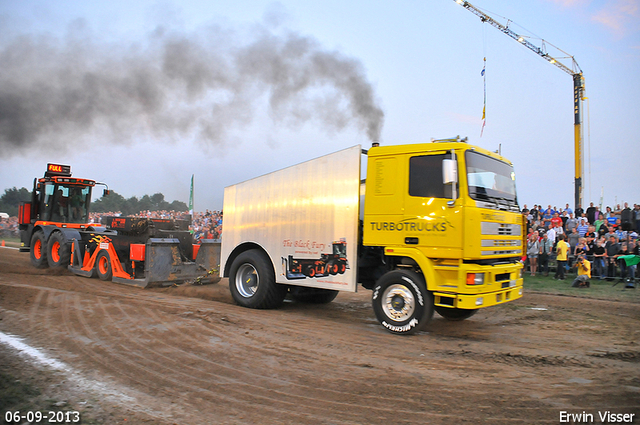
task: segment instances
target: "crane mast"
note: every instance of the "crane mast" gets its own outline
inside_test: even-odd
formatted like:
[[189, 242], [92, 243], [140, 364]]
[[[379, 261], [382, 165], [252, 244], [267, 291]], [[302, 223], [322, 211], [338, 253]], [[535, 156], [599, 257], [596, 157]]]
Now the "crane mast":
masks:
[[488, 15], [465, 0], [453, 0], [480, 18], [482, 22], [488, 23], [502, 32], [520, 43], [549, 62], [572, 76], [573, 80], [574, 94], [574, 141], [575, 163], [575, 208], [582, 205], [582, 173], [582, 102], [585, 90], [584, 77], [582, 72], [574, 57], [553, 46], [558, 50], [566, 54], [571, 60], [571, 67], [564, 64], [559, 59], [550, 55], [547, 51], [545, 42], [542, 40], [541, 46], [537, 46], [532, 43], [523, 36], [515, 32], [508, 27], [498, 22]]

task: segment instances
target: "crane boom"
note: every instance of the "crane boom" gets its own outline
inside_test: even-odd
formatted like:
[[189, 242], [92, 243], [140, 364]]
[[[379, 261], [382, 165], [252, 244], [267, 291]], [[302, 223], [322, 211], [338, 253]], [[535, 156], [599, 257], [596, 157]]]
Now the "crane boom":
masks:
[[482, 22], [488, 23], [534, 52], [573, 77], [574, 95], [574, 140], [575, 162], [575, 209], [582, 205], [582, 131], [581, 127], [582, 121], [582, 102], [585, 90], [583, 73], [576, 61], [574, 57], [561, 50], [554, 46], [554, 48], [566, 54], [571, 60], [571, 67], [567, 66], [558, 59], [552, 56], [547, 52], [544, 40], [542, 40], [541, 46], [537, 46], [532, 43], [523, 36], [515, 32], [508, 27], [500, 23], [488, 15], [465, 0], [453, 0], [480, 18]]

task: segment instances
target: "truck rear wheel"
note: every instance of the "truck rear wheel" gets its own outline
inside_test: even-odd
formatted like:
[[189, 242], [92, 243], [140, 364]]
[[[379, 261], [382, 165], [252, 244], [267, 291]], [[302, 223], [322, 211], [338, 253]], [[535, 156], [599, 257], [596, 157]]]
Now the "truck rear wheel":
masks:
[[48, 265], [53, 268], [60, 268], [68, 266], [70, 262], [70, 246], [61, 232], [57, 231], [50, 236], [47, 247], [47, 254]]
[[379, 322], [391, 333], [408, 335], [422, 330], [431, 319], [434, 311], [433, 296], [426, 288], [424, 280], [415, 272], [407, 270], [394, 270], [388, 272], [378, 279], [373, 289], [372, 303], [375, 314]]
[[96, 258], [95, 265], [95, 269], [98, 276], [100, 280], [106, 281], [111, 280], [112, 276], [112, 272], [111, 261], [110, 257], [107, 251], [101, 250], [98, 254]]
[[461, 321], [467, 319], [471, 317], [477, 313], [478, 309], [469, 309], [449, 308], [445, 307], [435, 306], [435, 311], [443, 317], [448, 320], [453, 321]]
[[321, 304], [326, 304], [332, 302], [338, 295], [339, 291], [326, 289], [295, 286], [290, 287], [291, 298], [295, 301], [304, 303]]
[[32, 235], [30, 243], [30, 258], [32, 263], [34, 267], [39, 268], [47, 268], [49, 265], [47, 259], [47, 245], [45, 237], [43, 231], [39, 230]]
[[236, 303], [242, 306], [250, 308], [267, 309], [278, 307], [283, 301], [287, 292], [287, 286], [275, 283], [275, 274], [272, 266], [268, 258], [260, 250], [252, 249], [242, 253], [233, 261], [230, 272], [229, 283], [231, 293]]

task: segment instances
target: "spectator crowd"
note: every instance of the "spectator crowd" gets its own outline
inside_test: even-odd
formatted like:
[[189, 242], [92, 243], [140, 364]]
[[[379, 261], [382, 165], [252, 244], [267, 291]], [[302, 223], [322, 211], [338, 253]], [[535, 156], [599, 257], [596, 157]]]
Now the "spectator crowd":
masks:
[[[165, 211], [142, 211], [134, 215], [137, 217], [158, 218], [162, 219], [185, 220], [192, 220], [189, 228], [194, 238], [194, 241], [198, 241], [201, 239], [220, 239], [222, 234], [222, 219], [223, 215], [222, 211], [211, 211], [207, 210], [204, 212], [194, 212], [193, 217], [187, 212]], [[122, 212], [109, 212], [105, 213], [90, 213], [90, 223], [100, 223], [103, 216], [120, 216]]]
[[[211, 211], [207, 210], [204, 212], [195, 212], [193, 217], [187, 212], [165, 211], [142, 211], [133, 216], [140, 217], [182, 220], [192, 220], [189, 228], [196, 242], [201, 239], [220, 239], [222, 232], [222, 211]], [[19, 238], [18, 217], [14, 217], [4, 218], [0, 217], [0, 237], [9, 238]], [[89, 214], [90, 223], [100, 224], [103, 216], [121, 216], [121, 212], [117, 211], [116, 212], [94, 213]]]
[[[637, 265], [630, 256], [639, 256], [638, 236], [640, 232], [640, 204], [634, 204], [633, 208], [629, 207], [628, 203], [624, 203], [624, 207], [617, 205], [615, 209], [607, 206], [605, 212], [592, 204], [585, 210], [579, 207], [574, 212], [567, 203], [564, 209], [549, 206], [534, 205], [530, 210], [525, 204], [522, 210], [527, 222], [527, 244], [526, 251], [528, 268], [532, 276], [539, 272], [548, 275], [550, 259], [557, 261], [555, 278], [564, 279], [564, 270], [574, 267], [588, 275], [602, 279], [614, 279], [627, 280], [632, 287]], [[582, 260], [586, 260], [590, 264], [584, 264]]]

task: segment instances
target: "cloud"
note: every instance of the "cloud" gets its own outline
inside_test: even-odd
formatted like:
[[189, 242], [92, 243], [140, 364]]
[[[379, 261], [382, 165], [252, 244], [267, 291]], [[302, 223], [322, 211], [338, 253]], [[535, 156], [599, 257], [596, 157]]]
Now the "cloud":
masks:
[[636, 32], [640, 21], [640, 2], [637, 0], [611, 0], [606, 3], [604, 7], [598, 11], [592, 16], [592, 20], [599, 23], [604, 26], [617, 36], [621, 38], [626, 36], [631, 32]]
[[585, 1], [581, 0], [550, 0], [550, 1], [563, 7], [568, 7], [566, 8], [577, 6], [584, 6]]
[[567, 9], [574, 9], [580, 12], [586, 11], [589, 15], [591, 20], [601, 25], [618, 37], [622, 38], [635, 31], [640, 27], [640, 0], [607, 0], [602, 8], [597, 8], [592, 1], [578, 0], [546, 0]]

